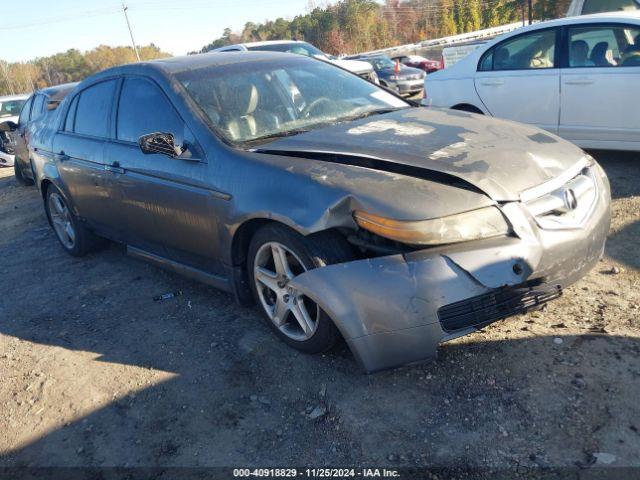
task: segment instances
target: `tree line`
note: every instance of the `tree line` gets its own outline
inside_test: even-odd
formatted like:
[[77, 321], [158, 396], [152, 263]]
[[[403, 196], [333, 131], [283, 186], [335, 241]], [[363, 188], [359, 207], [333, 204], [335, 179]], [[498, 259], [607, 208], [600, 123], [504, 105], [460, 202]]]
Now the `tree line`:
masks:
[[[79, 81], [92, 74], [107, 68], [136, 61], [136, 56], [132, 47], [113, 47], [102, 45], [86, 52], [82, 52], [76, 49], [70, 49], [65, 52], [46, 57], [41, 57], [29, 62], [20, 62], [10, 63], [0, 60], [0, 95], [5, 95], [29, 92], [48, 86], [71, 82]], [[149, 60], [166, 57], [171, 55], [154, 45], [139, 47], [140, 58], [144, 60]]]
[[[309, 13], [297, 16], [290, 20], [280, 18], [260, 23], [247, 22], [241, 32], [234, 32], [229, 28], [225, 29], [223, 35], [201, 49], [200, 54], [233, 43], [285, 39], [294, 39], [308, 41], [328, 53], [336, 55], [362, 52], [384, 48], [483, 29], [520, 21], [524, 16], [529, 19], [528, 0], [387, 0], [383, 5], [374, 0], [342, 0], [334, 4], [313, 8]], [[531, 0], [531, 19], [544, 20], [560, 17], [566, 13], [570, 0]]]
[[[322, 6], [311, 5], [308, 13], [289, 19], [279, 18], [259, 23], [247, 22], [241, 31], [235, 33], [228, 27], [221, 36], [194, 53], [203, 53], [225, 45], [244, 42], [285, 39], [296, 39], [308, 41], [328, 53], [337, 55], [362, 52], [482, 29], [522, 20], [528, 0], [386, 0], [384, 4], [373, 0], [340, 0], [335, 3]], [[0, 95], [26, 92], [52, 85], [80, 80], [105, 68], [136, 61], [135, 53], [131, 47], [111, 47], [103, 45], [84, 53], [76, 49], [26, 62], [8, 63], [0, 59]], [[565, 15], [570, 0], [531, 0], [532, 7], [531, 16], [536, 20], [544, 20]], [[171, 56], [151, 43], [139, 49], [141, 58], [147, 60]]]

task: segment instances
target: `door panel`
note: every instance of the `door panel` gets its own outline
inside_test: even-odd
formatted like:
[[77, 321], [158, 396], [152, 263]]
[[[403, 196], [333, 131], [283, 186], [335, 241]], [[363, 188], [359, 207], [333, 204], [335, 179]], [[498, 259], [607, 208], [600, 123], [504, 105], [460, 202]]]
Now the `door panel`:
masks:
[[104, 183], [105, 177], [103, 158], [105, 141], [100, 139], [82, 137], [71, 134], [61, 132], [56, 135], [53, 144], [53, 153], [55, 157], [58, 171], [67, 192], [71, 197], [80, 217], [86, 219], [97, 230], [108, 232], [113, 220], [113, 212], [109, 207], [110, 199]]
[[561, 73], [562, 96], [561, 100], [560, 135], [583, 145], [591, 145], [591, 142], [640, 142], [640, 98], [636, 92], [640, 76], [640, 26], [620, 24], [594, 24], [567, 28], [567, 62]]
[[558, 129], [560, 102], [560, 73], [556, 67], [560, 30], [555, 28], [546, 28], [511, 37], [499, 43], [483, 55], [475, 79], [476, 91], [487, 109], [494, 116], [535, 125], [555, 133]]
[[561, 74], [562, 78], [562, 93], [560, 135], [571, 140], [627, 141], [640, 142], [640, 97], [634, 91], [640, 83], [640, 67], [613, 68], [591, 68], [563, 69]]
[[208, 168], [206, 163], [189, 160], [173, 159], [163, 155], [144, 155], [137, 145], [120, 142], [111, 142], [107, 148], [107, 156], [110, 162], [118, 164], [118, 170], [109, 172], [108, 185], [112, 196], [118, 198], [118, 209], [126, 240], [131, 245], [213, 273], [223, 273], [222, 266], [219, 260], [217, 210], [224, 201], [205, 184]]
[[[194, 137], [165, 94], [156, 83], [146, 78], [130, 76], [124, 79], [118, 103], [118, 112], [116, 122], [116, 139], [107, 146], [107, 162], [111, 167], [108, 183], [113, 196], [119, 198], [119, 206], [127, 242], [131, 245], [168, 257], [175, 261], [213, 273], [222, 273], [222, 267], [219, 261], [216, 204], [222, 202], [208, 186], [208, 166]], [[173, 133], [176, 144], [185, 148], [185, 153], [178, 159], [159, 154], [144, 154], [136, 143], [140, 137], [153, 132]]]
[[492, 115], [497, 117], [535, 125], [555, 133], [557, 132], [560, 102], [560, 82], [558, 70], [554, 69], [538, 70], [482, 72], [477, 73], [475, 81], [476, 90], [483, 103]]

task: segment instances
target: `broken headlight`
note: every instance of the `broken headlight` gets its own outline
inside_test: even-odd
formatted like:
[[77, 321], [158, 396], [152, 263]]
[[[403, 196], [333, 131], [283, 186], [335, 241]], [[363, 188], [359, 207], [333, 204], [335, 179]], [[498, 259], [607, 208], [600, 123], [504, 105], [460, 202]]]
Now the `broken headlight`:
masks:
[[354, 212], [354, 219], [360, 227], [382, 237], [410, 245], [425, 245], [429, 246], [454, 243], [506, 235], [511, 231], [509, 224], [498, 207], [487, 207], [458, 214], [429, 220], [411, 221], [405, 221], [390, 219], [361, 211]]

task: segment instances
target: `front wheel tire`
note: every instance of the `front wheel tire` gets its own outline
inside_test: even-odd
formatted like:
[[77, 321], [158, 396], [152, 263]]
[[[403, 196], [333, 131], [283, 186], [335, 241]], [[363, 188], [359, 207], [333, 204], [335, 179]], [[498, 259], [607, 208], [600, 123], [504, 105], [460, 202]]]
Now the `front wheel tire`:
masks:
[[313, 300], [290, 287], [290, 281], [308, 270], [353, 259], [353, 255], [347, 241], [336, 232], [325, 232], [305, 237], [282, 225], [272, 224], [263, 227], [256, 232], [249, 247], [248, 258], [248, 272], [251, 289], [257, 304], [266, 320], [277, 336], [290, 346], [307, 353], [320, 353], [333, 347], [339, 337], [339, 332], [327, 314]]

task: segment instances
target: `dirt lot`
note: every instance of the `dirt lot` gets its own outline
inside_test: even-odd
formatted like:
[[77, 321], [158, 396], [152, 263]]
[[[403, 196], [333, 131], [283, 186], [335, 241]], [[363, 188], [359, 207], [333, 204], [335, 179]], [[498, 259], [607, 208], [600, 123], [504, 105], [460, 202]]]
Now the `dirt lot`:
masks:
[[[494, 467], [587, 465], [596, 461], [614, 466], [640, 466], [640, 248], [640, 156], [595, 153], [610, 176], [615, 198], [613, 225], [605, 257], [591, 274], [543, 311], [497, 323], [479, 333], [442, 346], [437, 362], [367, 376], [361, 373], [345, 346], [323, 356], [308, 356], [293, 351], [276, 339], [254, 310], [237, 307], [230, 296], [126, 257], [116, 245], [81, 260], [64, 254], [46, 222], [37, 190], [17, 186], [10, 169], [0, 170], [0, 466], [172, 466], [401, 465]], [[184, 295], [155, 303], [153, 296], [182, 289]]]

